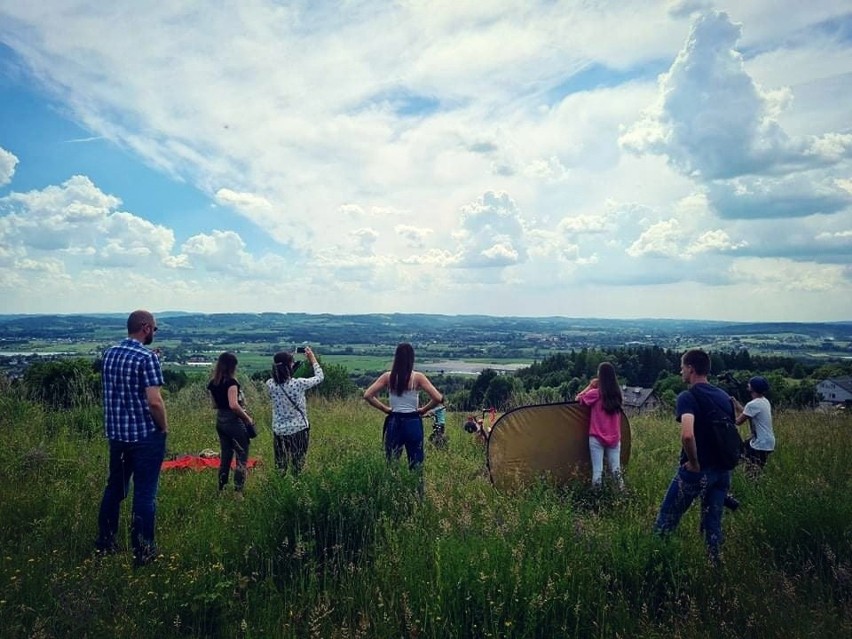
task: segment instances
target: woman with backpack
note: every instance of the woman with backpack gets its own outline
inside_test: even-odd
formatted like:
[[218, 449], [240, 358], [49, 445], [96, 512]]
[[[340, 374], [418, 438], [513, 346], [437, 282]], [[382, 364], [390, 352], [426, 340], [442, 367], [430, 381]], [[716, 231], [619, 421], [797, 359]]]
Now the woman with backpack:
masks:
[[592, 467], [592, 485], [598, 488], [602, 482], [604, 454], [611, 473], [619, 488], [623, 488], [623, 481], [620, 464], [621, 438], [621, 410], [623, 399], [621, 388], [618, 383], [614, 367], [608, 362], [602, 362], [597, 368], [597, 375], [577, 396], [578, 402], [591, 408], [589, 433], [589, 445]]
[[275, 465], [285, 474], [292, 463], [293, 473], [298, 474], [303, 467], [308, 448], [310, 423], [307, 417], [306, 391], [324, 381], [324, 373], [311, 348], [305, 347], [305, 354], [313, 369], [313, 377], [297, 378], [293, 376], [297, 365], [291, 352], [282, 351], [275, 354], [273, 360], [272, 378], [267, 380], [266, 387], [272, 402], [273, 410], [272, 424]]

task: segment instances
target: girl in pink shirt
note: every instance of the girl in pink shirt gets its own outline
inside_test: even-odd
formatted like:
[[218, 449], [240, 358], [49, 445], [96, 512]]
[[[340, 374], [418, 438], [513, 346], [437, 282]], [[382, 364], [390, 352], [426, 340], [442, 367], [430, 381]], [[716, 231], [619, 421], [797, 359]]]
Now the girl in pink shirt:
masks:
[[623, 488], [620, 464], [621, 432], [621, 410], [623, 398], [613, 365], [608, 362], [603, 362], [598, 367], [597, 374], [583, 390], [579, 392], [576, 398], [578, 402], [591, 408], [589, 434], [589, 444], [592, 467], [592, 482], [594, 486], [601, 486], [603, 470], [603, 458], [605, 452], [607, 464], [619, 488]]

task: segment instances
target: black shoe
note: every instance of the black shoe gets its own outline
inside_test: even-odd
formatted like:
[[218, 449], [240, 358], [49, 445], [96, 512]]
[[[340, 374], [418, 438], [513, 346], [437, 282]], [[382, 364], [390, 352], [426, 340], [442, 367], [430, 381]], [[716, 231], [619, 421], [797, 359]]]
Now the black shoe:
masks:
[[731, 510], [732, 512], [737, 510], [740, 506], [740, 502], [730, 494], [725, 496], [724, 502], [724, 506]]

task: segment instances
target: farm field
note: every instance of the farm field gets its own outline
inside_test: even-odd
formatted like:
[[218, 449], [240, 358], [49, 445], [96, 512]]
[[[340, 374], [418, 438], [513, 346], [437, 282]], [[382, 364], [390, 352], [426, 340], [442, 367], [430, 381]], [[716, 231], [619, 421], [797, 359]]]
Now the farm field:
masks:
[[[725, 517], [724, 564], [715, 572], [707, 565], [694, 507], [671, 539], [661, 540], [649, 532], [677, 459], [678, 432], [669, 414], [633, 418], [633, 452], [626, 474], [628, 492], [591, 493], [582, 482], [559, 490], [544, 484], [509, 493], [497, 493], [488, 481], [484, 451], [461, 428], [462, 414], [449, 415], [449, 450], [427, 450], [422, 501], [417, 495], [418, 478], [401, 465], [386, 465], [381, 446], [381, 415], [359, 401], [312, 401], [309, 409], [312, 425], [308, 465], [301, 477], [279, 476], [271, 466], [270, 407], [259, 386], [249, 385], [246, 395], [261, 430], [250, 451], [261, 463], [248, 477], [245, 502], [217, 495], [215, 471], [164, 471], [158, 507], [159, 560], [134, 571], [128, 551], [97, 560], [92, 554], [97, 511], [106, 473], [106, 445], [100, 430], [100, 407], [84, 401], [70, 410], [51, 412], [6, 390], [0, 396], [0, 445], [7, 454], [0, 469], [0, 635], [4, 637], [600, 637], [840, 637], [852, 633], [852, 418], [843, 414], [789, 411], [776, 414], [777, 449], [759, 481], [748, 480], [738, 468], [733, 487], [743, 506]], [[180, 454], [218, 447], [204, 386], [197, 382], [166, 398], [170, 418], [169, 453]]]

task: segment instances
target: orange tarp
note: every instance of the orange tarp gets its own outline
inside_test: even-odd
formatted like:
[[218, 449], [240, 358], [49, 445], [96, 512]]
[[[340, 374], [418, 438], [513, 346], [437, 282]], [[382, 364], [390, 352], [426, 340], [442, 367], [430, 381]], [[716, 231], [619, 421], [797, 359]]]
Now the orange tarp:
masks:
[[[220, 463], [219, 457], [203, 457], [196, 455], [182, 455], [173, 460], [163, 461], [161, 468], [162, 470], [175, 469], [183, 469], [202, 470], [208, 468], [218, 468]], [[258, 464], [259, 460], [255, 458], [249, 458], [247, 465], [249, 469]], [[236, 465], [236, 460], [233, 460], [231, 466], [234, 469]]]

